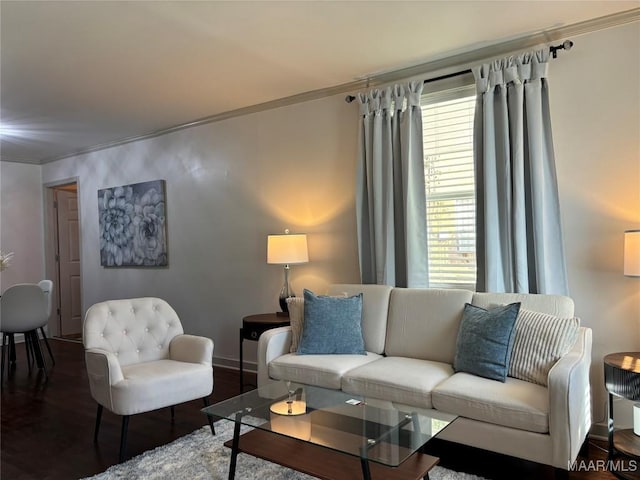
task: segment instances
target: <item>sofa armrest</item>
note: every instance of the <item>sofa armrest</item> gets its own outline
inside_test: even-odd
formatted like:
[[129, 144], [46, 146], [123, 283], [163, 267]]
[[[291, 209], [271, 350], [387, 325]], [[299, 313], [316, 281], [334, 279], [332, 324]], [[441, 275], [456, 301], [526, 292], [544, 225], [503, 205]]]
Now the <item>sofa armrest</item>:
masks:
[[258, 387], [262, 387], [272, 381], [269, 377], [268, 368], [269, 363], [276, 358], [289, 353], [292, 339], [292, 332], [290, 326], [284, 326], [265, 331], [260, 337], [258, 342], [257, 361], [257, 381]]
[[191, 363], [196, 363], [211, 366], [214, 348], [214, 344], [212, 340], [206, 337], [183, 334], [174, 337], [171, 341], [169, 347], [169, 358], [173, 360]]
[[590, 371], [592, 343], [592, 332], [590, 328], [580, 327], [578, 338], [571, 351], [559, 360], [550, 371], [548, 377], [549, 405], [549, 429], [553, 446], [553, 462], [555, 467], [567, 470], [570, 468], [570, 463], [574, 461], [592, 425], [591, 404], [591, 395], [589, 375]]
[[92, 397], [100, 404], [113, 411], [113, 403], [111, 393], [111, 387], [124, 380], [124, 378], [120, 364], [115, 354], [105, 350], [95, 348], [85, 350], [85, 360]]

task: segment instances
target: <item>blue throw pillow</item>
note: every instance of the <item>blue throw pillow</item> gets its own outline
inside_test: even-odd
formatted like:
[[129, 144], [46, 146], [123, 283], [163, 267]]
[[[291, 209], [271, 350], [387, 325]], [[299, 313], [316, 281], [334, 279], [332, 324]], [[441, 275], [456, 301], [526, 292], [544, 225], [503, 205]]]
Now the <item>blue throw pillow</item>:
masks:
[[300, 341], [297, 352], [299, 354], [353, 354], [366, 355], [361, 327], [362, 315], [362, 293], [349, 297], [341, 297], [319, 296], [310, 291], [304, 289], [304, 322]]
[[454, 368], [455, 372], [466, 372], [479, 376], [504, 382], [508, 372], [514, 337], [514, 326], [521, 304], [518, 302], [488, 310], [467, 303], [464, 308], [463, 316], [457, 338]]

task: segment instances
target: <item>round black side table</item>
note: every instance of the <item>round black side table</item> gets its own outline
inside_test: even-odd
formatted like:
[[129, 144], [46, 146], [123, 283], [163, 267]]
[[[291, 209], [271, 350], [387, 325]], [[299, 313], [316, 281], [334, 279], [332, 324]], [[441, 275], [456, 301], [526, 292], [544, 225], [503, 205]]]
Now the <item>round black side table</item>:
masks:
[[[613, 418], [613, 397], [618, 396], [633, 401], [640, 401], [640, 352], [622, 352], [610, 354], [604, 357], [604, 371], [605, 385], [609, 395], [608, 432], [608, 442], [609, 446], [608, 463], [611, 472], [617, 477], [623, 479], [631, 478], [624, 474], [625, 468], [618, 468], [622, 465], [614, 460], [632, 459], [635, 463], [629, 465], [637, 468], [640, 464], [640, 436], [635, 435], [633, 429], [615, 429]], [[630, 468], [626, 471], [630, 472], [635, 469]]]
[[240, 370], [240, 393], [244, 393], [243, 343], [244, 340], [258, 341], [260, 336], [264, 331], [275, 328], [290, 325], [289, 315], [279, 313], [270, 313], [250, 315], [243, 318], [239, 336]]

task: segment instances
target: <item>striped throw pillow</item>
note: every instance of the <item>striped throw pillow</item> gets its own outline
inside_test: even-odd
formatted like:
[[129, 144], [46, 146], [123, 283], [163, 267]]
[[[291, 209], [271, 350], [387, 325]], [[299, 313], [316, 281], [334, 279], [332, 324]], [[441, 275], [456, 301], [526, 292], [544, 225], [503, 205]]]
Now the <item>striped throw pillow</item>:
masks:
[[570, 350], [577, 338], [580, 322], [579, 318], [562, 318], [542, 313], [521, 309], [515, 323], [514, 330], [514, 338], [508, 376], [546, 386], [549, 371], [558, 360]]
[[290, 353], [296, 353], [297, 351], [302, 332], [304, 320], [304, 297], [291, 297], [286, 299], [289, 312], [289, 316], [292, 332], [292, 340], [290, 348]]

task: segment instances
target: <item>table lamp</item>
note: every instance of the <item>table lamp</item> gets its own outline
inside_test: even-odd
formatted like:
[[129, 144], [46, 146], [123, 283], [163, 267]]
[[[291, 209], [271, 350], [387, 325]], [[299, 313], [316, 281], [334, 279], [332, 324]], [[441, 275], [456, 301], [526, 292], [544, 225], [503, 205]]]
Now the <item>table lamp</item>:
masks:
[[624, 276], [640, 277], [640, 229], [636, 230], [628, 230], [624, 232]]
[[284, 234], [280, 234], [268, 235], [267, 250], [267, 264], [284, 264], [284, 284], [280, 292], [279, 299], [279, 303], [282, 310], [282, 315], [288, 315], [288, 311], [287, 298], [295, 296], [289, 285], [289, 277], [290, 265], [308, 263], [307, 234], [290, 234], [288, 228]]

